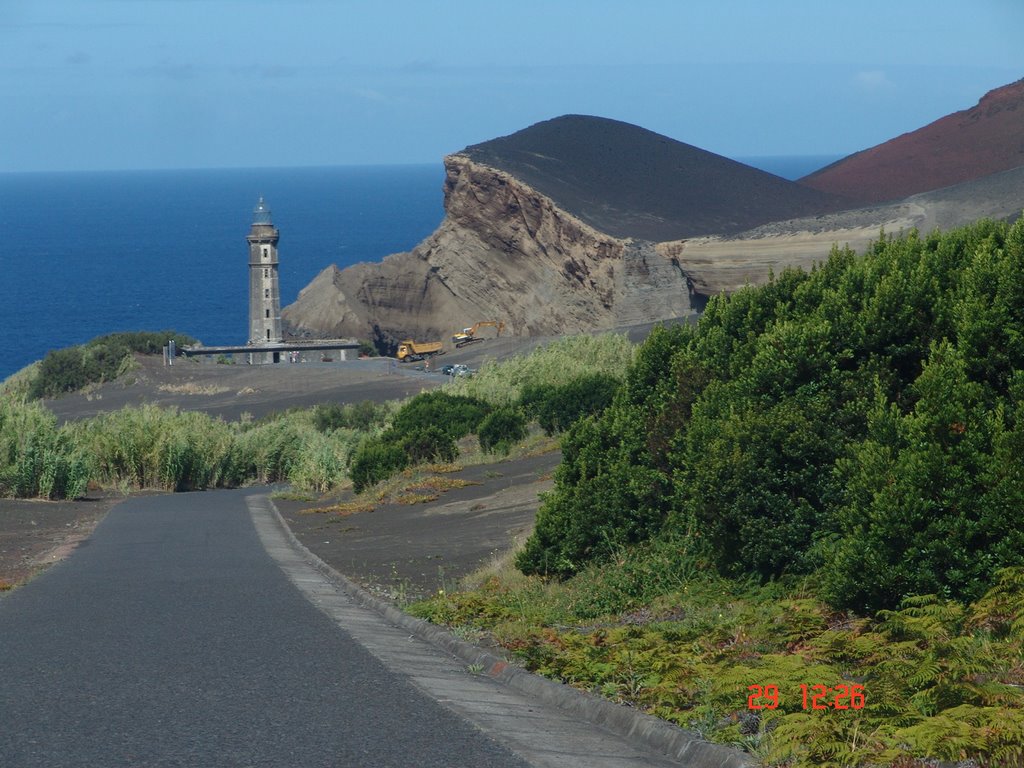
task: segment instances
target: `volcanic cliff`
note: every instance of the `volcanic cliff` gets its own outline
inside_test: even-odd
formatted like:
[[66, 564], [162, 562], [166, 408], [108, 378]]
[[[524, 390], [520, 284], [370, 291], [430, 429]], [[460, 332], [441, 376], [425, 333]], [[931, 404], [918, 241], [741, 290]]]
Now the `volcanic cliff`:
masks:
[[604, 118], [569, 116], [540, 123], [510, 136], [473, 146], [446, 158], [445, 217], [437, 231], [410, 252], [388, 256], [380, 263], [363, 263], [341, 270], [332, 266], [323, 271], [282, 314], [289, 335], [369, 337], [384, 348], [407, 336], [439, 338], [481, 319], [503, 319], [508, 333], [526, 335], [570, 333], [684, 316], [705, 297], [694, 296], [688, 277], [675, 257], [658, 251], [654, 242], [717, 232], [737, 232], [772, 220], [837, 210], [844, 201], [637, 127]]
[[[624, 122], [574, 115], [543, 122], [508, 136], [468, 147], [446, 158], [445, 218], [437, 230], [411, 251], [343, 269], [328, 266], [281, 315], [288, 336], [371, 338], [380, 348], [392, 348], [401, 338], [446, 339], [452, 332], [480, 320], [504, 320], [507, 334], [540, 336], [582, 332], [681, 317], [701, 307], [708, 296], [762, 282], [788, 265], [806, 268], [825, 259], [834, 245], [864, 249], [879, 233], [954, 227], [983, 217], [1012, 219], [1024, 209], [1024, 122], [1024, 80], [988, 94], [977, 106], [828, 167], [797, 184]], [[856, 207], [849, 199], [872, 201], [897, 197], [894, 202]]]

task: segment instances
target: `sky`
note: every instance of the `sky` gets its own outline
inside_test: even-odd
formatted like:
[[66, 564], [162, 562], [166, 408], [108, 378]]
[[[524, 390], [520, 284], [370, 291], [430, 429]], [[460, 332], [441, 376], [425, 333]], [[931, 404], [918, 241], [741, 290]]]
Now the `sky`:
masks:
[[563, 114], [591, 114], [625, 121], [726, 156], [843, 155], [869, 147], [975, 104], [985, 92], [1024, 77], [1024, 0], [410, 0], [0, 0], [0, 172], [438, 163], [449, 153]]

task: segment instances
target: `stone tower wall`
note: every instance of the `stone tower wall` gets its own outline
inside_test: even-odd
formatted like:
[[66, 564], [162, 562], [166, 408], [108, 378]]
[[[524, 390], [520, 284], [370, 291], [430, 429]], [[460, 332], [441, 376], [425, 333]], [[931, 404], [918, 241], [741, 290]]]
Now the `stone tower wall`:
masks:
[[[282, 342], [277, 243], [279, 238], [278, 230], [268, 223], [254, 223], [247, 238], [249, 245], [249, 344], [260, 344]], [[267, 362], [272, 362], [272, 354], [267, 352]]]

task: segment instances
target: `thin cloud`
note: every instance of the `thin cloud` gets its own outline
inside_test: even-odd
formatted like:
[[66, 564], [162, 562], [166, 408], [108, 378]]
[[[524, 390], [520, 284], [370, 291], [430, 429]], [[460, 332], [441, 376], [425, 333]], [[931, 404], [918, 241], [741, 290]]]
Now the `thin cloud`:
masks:
[[92, 60], [92, 56], [84, 51], [76, 51], [65, 58], [65, 63], [69, 65], [78, 66], [88, 65]]
[[265, 80], [294, 78], [301, 74], [301, 69], [298, 67], [283, 65], [275, 65], [260, 68], [259, 72], [259, 76]]
[[368, 101], [376, 103], [387, 103], [389, 100], [384, 94], [377, 90], [364, 88], [352, 89], [353, 94]]
[[869, 92], [885, 92], [895, 89], [895, 85], [884, 71], [876, 70], [860, 71], [855, 75], [854, 80], [855, 85], [861, 90]]
[[133, 69], [134, 73], [141, 76], [179, 81], [195, 80], [200, 74], [199, 69], [193, 63], [178, 63], [164, 62], [159, 64]]

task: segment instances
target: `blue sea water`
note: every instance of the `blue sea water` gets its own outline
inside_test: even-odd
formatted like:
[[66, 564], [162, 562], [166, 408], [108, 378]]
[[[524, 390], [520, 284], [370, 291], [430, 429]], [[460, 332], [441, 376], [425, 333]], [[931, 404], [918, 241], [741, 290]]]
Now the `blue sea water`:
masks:
[[[245, 240], [258, 196], [264, 195], [281, 235], [279, 247], [282, 305], [288, 305], [322, 269], [333, 263], [341, 267], [411, 249], [434, 230], [443, 218], [443, 166], [437, 165], [81, 173], [0, 174], [0, 380], [52, 350], [116, 331], [172, 329], [190, 334], [209, 344], [243, 344], [247, 336], [248, 246]], [[741, 157], [741, 161], [793, 180], [838, 157]]]
[[248, 265], [247, 235], [258, 196], [264, 195], [281, 237], [279, 246], [282, 305], [287, 305], [323, 269], [333, 263], [341, 267], [410, 249], [431, 233], [443, 219], [443, 166], [377, 166], [239, 170], [0, 174], [0, 380], [52, 350], [115, 331], [176, 329], [210, 344], [244, 343], [247, 337]]
[[775, 156], [762, 156], [742, 157], [734, 158], [738, 161], [781, 177], [785, 179], [794, 181], [843, 158], [845, 155], [779, 155]]

